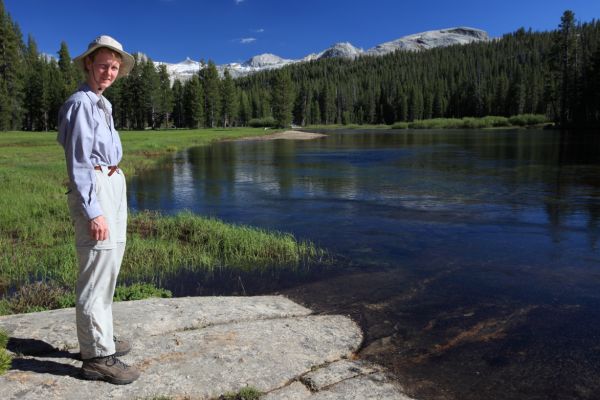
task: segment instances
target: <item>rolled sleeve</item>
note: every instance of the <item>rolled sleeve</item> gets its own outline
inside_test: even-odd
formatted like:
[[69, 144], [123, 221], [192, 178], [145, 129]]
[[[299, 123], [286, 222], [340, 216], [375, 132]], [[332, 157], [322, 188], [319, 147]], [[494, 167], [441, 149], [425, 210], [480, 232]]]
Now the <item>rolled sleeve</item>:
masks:
[[64, 148], [68, 173], [72, 184], [72, 189], [77, 191], [81, 199], [82, 208], [88, 219], [92, 219], [103, 214], [96, 195], [96, 179], [94, 167], [91, 161], [91, 156], [94, 144], [94, 134], [97, 122], [94, 120], [91, 105], [82, 101], [67, 102], [61, 111], [59, 126], [59, 140]]

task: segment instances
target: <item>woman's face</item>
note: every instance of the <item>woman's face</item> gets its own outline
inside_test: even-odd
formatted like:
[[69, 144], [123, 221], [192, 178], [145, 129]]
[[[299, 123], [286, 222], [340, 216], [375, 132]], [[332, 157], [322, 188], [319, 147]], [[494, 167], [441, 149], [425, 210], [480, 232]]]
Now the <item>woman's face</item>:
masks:
[[100, 49], [95, 55], [93, 61], [88, 57], [86, 60], [86, 65], [88, 72], [88, 77], [87, 82], [93, 90], [100, 93], [109, 87], [117, 78], [121, 62], [121, 59], [113, 52], [107, 49]]

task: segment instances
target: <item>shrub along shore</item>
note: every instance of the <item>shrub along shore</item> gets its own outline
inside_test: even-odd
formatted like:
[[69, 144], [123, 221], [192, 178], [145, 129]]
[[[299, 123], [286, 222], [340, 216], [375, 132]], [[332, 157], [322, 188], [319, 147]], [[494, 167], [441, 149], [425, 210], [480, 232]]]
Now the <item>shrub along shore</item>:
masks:
[[538, 126], [551, 124], [545, 115], [535, 114], [520, 114], [511, 117], [497, 116], [474, 117], [454, 118], [438, 118], [414, 121], [412, 122], [399, 122], [392, 125], [392, 129], [462, 129], [479, 129], [509, 127], [519, 127]]
[[[67, 177], [63, 151], [55, 139], [56, 133], [2, 132], [0, 136], [0, 286], [0, 314], [38, 310], [72, 305], [72, 289], [76, 280], [76, 263], [73, 232], [65, 197]], [[247, 270], [278, 266], [292, 267], [308, 262], [319, 261], [327, 257], [326, 252], [317, 248], [311, 243], [299, 241], [289, 234], [230, 224], [186, 212], [171, 216], [148, 212], [130, 213], [127, 249], [120, 276], [120, 281], [156, 284], [163, 279], [183, 271], [208, 270], [218, 267], [237, 268]], [[124, 150], [124, 158], [121, 166], [129, 178], [144, 169], [159, 168], [172, 153], [185, 148], [207, 144], [211, 141], [261, 135], [265, 133], [264, 129], [237, 128], [230, 129], [175, 130], [165, 131], [125, 131], [121, 133]], [[148, 294], [148, 288], [134, 292]]]

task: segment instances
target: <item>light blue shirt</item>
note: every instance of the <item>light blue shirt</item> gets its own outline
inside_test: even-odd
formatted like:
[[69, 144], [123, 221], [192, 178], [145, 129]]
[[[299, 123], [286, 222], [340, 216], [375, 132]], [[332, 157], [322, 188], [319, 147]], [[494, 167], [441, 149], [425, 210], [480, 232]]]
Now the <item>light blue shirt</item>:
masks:
[[[71, 189], [77, 191], [81, 198], [81, 203], [88, 218], [91, 219], [104, 214], [96, 198], [96, 177], [94, 167], [98, 165], [103, 166], [116, 166], [122, 159], [122, 146], [118, 132], [114, 128], [114, 123], [112, 117], [112, 106], [106, 98], [96, 95], [87, 84], [82, 84], [76, 92], [64, 103], [59, 112], [57, 141], [64, 147], [68, 174], [71, 182]], [[108, 118], [101, 107], [101, 100], [109, 113]]]

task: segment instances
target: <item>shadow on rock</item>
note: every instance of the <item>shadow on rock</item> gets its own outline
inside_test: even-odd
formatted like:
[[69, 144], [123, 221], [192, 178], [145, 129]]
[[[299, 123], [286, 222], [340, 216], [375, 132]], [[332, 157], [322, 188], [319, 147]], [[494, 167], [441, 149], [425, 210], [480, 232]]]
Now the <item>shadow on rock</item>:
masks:
[[65, 364], [48, 360], [42, 360], [31, 358], [17, 358], [12, 360], [12, 366], [11, 370], [17, 370], [25, 372], [44, 373], [60, 376], [69, 376], [80, 379], [80, 368], [69, 364]]
[[71, 353], [67, 351], [62, 351], [48, 343], [39, 339], [19, 338], [10, 337], [8, 341], [6, 348], [13, 353], [28, 356], [45, 356], [55, 358], [67, 358], [80, 359], [79, 353]]

